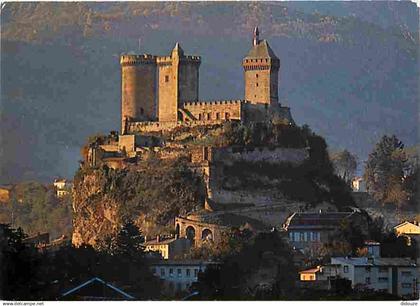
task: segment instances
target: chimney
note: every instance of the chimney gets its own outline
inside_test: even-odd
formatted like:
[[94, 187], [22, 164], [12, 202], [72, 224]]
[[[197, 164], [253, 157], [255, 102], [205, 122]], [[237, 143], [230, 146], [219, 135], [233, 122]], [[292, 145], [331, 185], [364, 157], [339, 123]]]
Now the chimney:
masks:
[[156, 240], [156, 242], [160, 242], [160, 235], [157, 235]]

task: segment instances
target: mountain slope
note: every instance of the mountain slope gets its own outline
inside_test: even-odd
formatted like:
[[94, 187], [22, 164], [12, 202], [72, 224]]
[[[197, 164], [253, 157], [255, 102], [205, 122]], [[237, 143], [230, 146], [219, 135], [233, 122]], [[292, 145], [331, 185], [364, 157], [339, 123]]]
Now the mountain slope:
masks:
[[[412, 32], [412, 24], [419, 24], [415, 5], [407, 2], [390, 8], [384, 3], [379, 11], [377, 3], [347, 3], [333, 7], [317, 6], [313, 3], [230, 3], [176, 3], [133, 2], [124, 3], [7, 3], [2, 11], [1, 102], [1, 152], [0, 183], [31, 178], [46, 180], [57, 174], [71, 177], [77, 165], [79, 148], [88, 135], [118, 128], [120, 105], [120, 74], [118, 56], [124, 52], [146, 52], [156, 54], [168, 54], [176, 41], [180, 41], [187, 54], [200, 54], [203, 58], [200, 73], [200, 99], [243, 98], [243, 81], [241, 60], [250, 47], [252, 28], [258, 23], [262, 33], [281, 60], [279, 93], [283, 104], [291, 106], [293, 116], [298, 124], [308, 123], [317, 133], [325, 136], [331, 148], [346, 148], [356, 153], [363, 160], [382, 133], [395, 133], [408, 145], [417, 143], [418, 57], [418, 32]], [[395, 17], [385, 24], [383, 16], [391, 13]], [[379, 14], [368, 16], [366, 12], [376, 8]], [[333, 15], [321, 15], [324, 11]]]

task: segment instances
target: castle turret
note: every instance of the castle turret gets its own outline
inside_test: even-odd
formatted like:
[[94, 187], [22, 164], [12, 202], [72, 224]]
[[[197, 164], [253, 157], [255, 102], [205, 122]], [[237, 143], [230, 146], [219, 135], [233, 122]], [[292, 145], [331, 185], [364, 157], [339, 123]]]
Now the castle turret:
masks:
[[146, 55], [122, 55], [120, 59], [121, 69], [121, 86], [122, 90], [121, 99], [121, 132], [123, 133], [126, 128], [127, 122], [132, 121], [151, 121], [156, 120], [157, 115], [156, 106], [156, 58], [155, 56], [144, 54]]
[[280, 65], [280, 59], [276, 56], [266, 40], [259, 40], [259, 32], [258, 27], [255, 27], [253, 35], [253, 45], [247, 56], [243, 60], [242, 64], [244, 69], [245, 93], [245, 100], [255, 104], [260, 103], [270, 105], [278, 104], [278, 76]]

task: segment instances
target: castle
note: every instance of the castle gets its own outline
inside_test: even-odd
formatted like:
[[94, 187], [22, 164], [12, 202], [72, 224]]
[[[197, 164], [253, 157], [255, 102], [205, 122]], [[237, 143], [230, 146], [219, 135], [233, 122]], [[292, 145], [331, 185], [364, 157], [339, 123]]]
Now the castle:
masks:
[[159, 56], [146, 54], [140, 55], [122, 55], [120, 59], [122, 79], [121, 112], [121, 134], [129, 134], [144, 131], [145, 126], [149, 130], [159, 130], [166, 126], [170, 128], [180, 124], [209, 124], [221, 122], [228, 120], [253, 121], [262, 121], [275, 114], [289, 122], [293, 122], [289, 108], [279, 105], [278, 88], [280, 61], [271, 48], [266, 40], [259, 40], [259, 31], [257, 26], [254, 30], [252, 47], [243, 61], [245, 91], [244, 99], [215, 101], [199, 101], [199, 69], [202, 59], [198, 56], [185, 55], [181, 46], [177, 43], [169, 56]]

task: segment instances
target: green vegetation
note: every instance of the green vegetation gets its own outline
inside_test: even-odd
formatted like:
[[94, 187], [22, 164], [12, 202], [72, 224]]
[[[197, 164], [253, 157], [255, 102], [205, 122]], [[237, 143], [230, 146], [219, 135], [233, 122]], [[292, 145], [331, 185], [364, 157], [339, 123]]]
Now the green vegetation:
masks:
[[350, 185], [351, 181], [354, 177], [357, 166], [357, 157], [353, 154], [346, 150], [335, 152], [330, 155], [330, 158], [333, 164], [334, 168], [336, 174], [343, 179], [346, 183]]
[[418, 196], [418, 175], [419, 171], [418, 156], [414, 154], [408, 159], [403, 143], [394, 135], [390, 136], [384, 135], [370, 154], [366, 164], [364, 176], [366, 181], [368, 192], [373, 195], [374, 199], [383, 205], [394, 205], [399, 208], [410, 206], [415, 207]]
[[[206, 271], [199, 276], [199, 280], [197, 288], [200, 293], [200, 299], [205, 300], [273, 300], [291, 298], [293, 295], [297, 274], [293, 261], [291, 249], [283, 240], [277, 232], [261, 233], [248, 242], [243, 244], [239, 251], [227, 255], [222, 261], [220, 266], [216, 267], [208, 267]], [[264, 279], [265, 286], [260, 285], [262, 278]]]
[[15, 230], [6, 225], [0, 225], [0, 232], [2, 236], [1, 244], [2, 272], [0, 298], [4, 300], [56, 300], [64, 292], [94, 277], [98, 277], [119, 287], [136, 298], [142, 300], [160, 297], [160, 282], [152, 274], [147, 261], [141, 248], [137, 248], [140, 232], [131, 225], [126, 224], [118, 235], [118, 240], [114, 254], [96, 251], [92, 247], [83, 245], [79, 249], [70, 246], [61, 248], [52, 257], [50, 253], [38, 253], [35, 248], [24, 245], [21, 240], [26, 236], [21, 229]]
[[[338, 207], [355, 204], [352, 198], [350, 187], [339, 177], [334, 174], [334, 170], [327, 151], [327, 146], [324, 139], [311, 131], [308, 126], [299, 127], [279, 125], [279, 126], [269, 124], [262, 132], [257, 132], [257, 127], [255, 127], [255, 133], [251, 131], [251, 135], [259, 135], [248, 139], [254, 139], [253, 144], [260, 143], [264, 141], [273, 146], [298, 147], [307, 147], [309, 151], [309, 158], [302, 164], [297, 166], [285, 163], [281, 165], [274, 165], [261, 162], [250, 163], [248, 162], [236, 162], [229, 166], [225, 166], [225, 173], [227, 177], [224, 182], [226, 186], [230, 177], [236, 178], [236, 188], [258, 189], [267, 188], [268, 184], [261, 180], [261, 177], [267, 177], [271, 183], [270, 188], [274, 188], [291, 200], [303, 201], [314, 204], [320, 203], [324, 201], [332, 203]], [[229, 139], [235, 144], [243, 140], [242, 136], [247, 135], [247, 132], [240, 133], [234, 132], [243, 130], [243, 126], [236, 126], [232, 132], [229, 132], [224, 136]]]
[[64, 234], [70, 237], [72, 229], [72, 210], [71, 206], [72, 200], [70, 194], [60, 198], [56, 197], [54, 188], [50, 186], [47, 187], [40, 183], [36, 182], [28, 182], [19, 184], [14, 187], [10, 201], [0, 208], [0, 218], [2, 223], [9, 223], [16, 227], [21, 227], [27, 234], [32, 235], [41, 232], [49, 232], [51, 238], [55, 238]]
[[233, 121], [225, 123], [222, 135], [221, 144], [228, 146], [235, 145], [249, 147], [269, 146], [274, 147], [299, 148], [303, 148], [308, 146], [308, 141], [311, 136], [311, 132], [308, 126], [299, 127], [294, 125], [289, 125], [279, 122], [253, 122], [246, 124]]
[[365, 224], [353, 220], [350, 222], [346, 220], [340, 226], [334, 234], [330, 237], [328, 242], [319, 251], [318, 258], [322, 258], [322, 262], [327, 262], [331, 256], [366, 256], [367, 249], [363, 246], [366, 240], [372, 240], [380, 243], [381, 257], [409, 257], [415, 260], [418, 256], [417, 243], [413, 238], [409, 243], [409, 238], [404, 236], [396, 236], [395, 232], [384, 227], [383, 219], [372, 219], [364, 212], [367, 223]]

